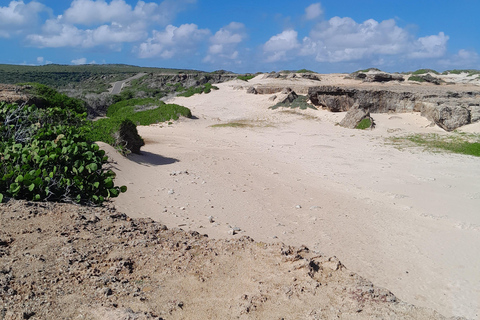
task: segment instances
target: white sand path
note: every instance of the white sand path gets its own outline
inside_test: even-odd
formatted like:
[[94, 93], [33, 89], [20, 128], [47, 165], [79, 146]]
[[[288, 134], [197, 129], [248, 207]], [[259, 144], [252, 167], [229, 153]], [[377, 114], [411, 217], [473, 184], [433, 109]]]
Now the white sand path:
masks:
[[[312, 110], [302, 111], [298, 114], [268, 109], [272, 103], [267, 95], [250, 95], [232, 88], [242, 83], [231, 82], [218, 85], [221, 89], [206, 95], [196, 95], [190, 98], [176, 98], [175, 103], [190, 107], [197, 120], [184, 119], [171, 125], [139, 127], [139, 132], [146, 141], [143, 155], [132, 155], [129, 160], [110, 153], [116, 161], [117, 183], [128, 185], [129, 191], [114, 201], [118, 209], [134, 217], [151, 217], [173, 227], [196, 230], [213, 238], [226, 238], [247, 235], [258, 241], [303, 245], [328, 255], [335, 255], [351, 270], [390, 290], [399, 298], [415, 305], [433, 308], [443, 314], [479, 318], [480, 307], [480, 162], [478, 158], [455, 154], [423, 152], [418, 149], [399, 150], [384, 139], [389, 136], [414, 132], [443, 132], [437, 127], [428, 127], [429, 122], [417, 114], [373, 115], [378, 127], [372, 131], [348, 130], [335, 125], [344, 115]], [[241, 128], [214, 128], [210, 125], [240, 120], [254, 126]], [[229, 234], [232, 226], [242, 230], [235, 236]], [[208, 222], [209, 215], [214, 217], [215, 223]]]

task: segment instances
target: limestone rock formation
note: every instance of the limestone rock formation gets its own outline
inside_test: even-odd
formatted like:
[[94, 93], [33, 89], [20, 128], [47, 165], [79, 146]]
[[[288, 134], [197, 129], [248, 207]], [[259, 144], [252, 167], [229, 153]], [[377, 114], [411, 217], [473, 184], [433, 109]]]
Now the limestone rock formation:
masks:
[[286, 104], [287, 103], [292, 103], [296, 98], [297, 100], [298, 96], [295, 92], [296, 91], [290, 91], [286, 96], [286, 97], [281, 100], [280, 103]]
[[405, 80], [403, 76], [398, 74], [378, 73], [361, 73], [361, 72], [355, 75], [356, 80], [357, 79], [362, 80], [366, 82], [382, 82], [399, 81], [401, 82]]
[[350, 110], [357, 103], [361, 106], [368, 106], [369, 112], [374, 113], [384, 113], [421, 112], [423, 116], [432, 121], [445, 130], [450, 131], [464, 125], [472, 123], [480, 120], [480, 91], [476, 92], [468, 91], [451, 92], [444, 90], [435, 91], [423, 90], [394, 89], [384, 90], [383, 88], [371, 87], [367, 88], [328, 86], [309, 87], [308, 96], [313, 105], [323, 108], [332, 112], [342, 112]]
[[256, 94], [258, 93], [256, 89], [254, 88], [256, 87], [251, 86], [253, 87], [249, 87], [246, 92], [249, 94]]
[[344, 118], [340, 123], [340, 126], [347, 128], [353, 129], [356, 128], [361, 121], [367, 118], [369, 119], [371, 124], [370, 128], [374, 127], [374, 122], [372, 117], [371, 119], [370, 113], [368, 107], [364, 106], [360, 106], [360, 104], [356, 103], [349, 110], [346, 114]]

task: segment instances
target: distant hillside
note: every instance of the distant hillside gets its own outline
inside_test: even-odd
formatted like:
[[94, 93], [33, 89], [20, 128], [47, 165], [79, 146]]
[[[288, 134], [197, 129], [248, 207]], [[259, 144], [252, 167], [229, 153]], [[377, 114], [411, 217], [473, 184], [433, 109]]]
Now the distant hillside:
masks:
[[122, 80], [140, 72], [151, 73], [177, 74], [182, 73], [198, 73], [199, 71], [180, 69], [173, 69], [142, 67], [119, 64], [91, 65], [81, 65], [77, 66], [52, 64], [40, 66], [34, 66], [12, 65], [0, 64], [0, 83], [11, 84], [30, 82], [35, 82], [58, 88], [62, 88], [87, 81], [91, 82], [97, 80], [101, 82], [109, 81], [107, 82]]

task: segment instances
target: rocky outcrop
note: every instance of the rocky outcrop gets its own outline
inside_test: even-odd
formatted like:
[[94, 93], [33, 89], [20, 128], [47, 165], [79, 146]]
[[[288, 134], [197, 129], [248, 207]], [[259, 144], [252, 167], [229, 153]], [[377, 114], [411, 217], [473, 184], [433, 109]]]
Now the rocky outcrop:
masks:
[[308, 96], [313, 105], [334, 112], [341, 112], [348, 111], [356, 104], [372, 113], [385, 113], [420, 112], [427, 118], [442, 128], [448, 131], [454, 130], [459, 127], [480, 120], [480, 92], [462, 91], [456, 92], [442, 91], [400, 90], [384, 90], [373, 87], [371, 88], [360, 88], [329, 86], [309, 87]]
[[374, 123], [373, 118], [371, 118], [368, 106], [360, 106], [360, 104], [356, 103], [355, 103], [346, 114], [343, 120], [340, 122], [340, 126], [347, 128], [353, 129], [357, 127], [361, 121], [367, 118], [370, 120], [370, 128], [374, 127]]
[[432, 84], [439, 85], [443, 83], [444, 81], [429, 74], [424, 74], [426, 75], [415, 75], [411, 76], [408, 80], [412, 81], [416, 81], [432, 83]]
[[398, 81], [402, 82], [405, 80], [403, 76], [398, 74], [378, 73], [360, 73], [362, 72], [355, 74], [355, 78], [359, 80], [362, 80], [366, 82], [383, 82]]
[[308, 72], [304, 73], [294, 73], [296, 72], [291, 73], [271, 72], [273, 73], [266, 74], [265, 73], [264, 78], [278, 79], [287, 79], [300, 78], [307, 79], [315, 81], [321, 81], [320, 77], [317, 74]]
[[256, 94], [258, 93], [256, 89], [254, 88], [256, 87], [251, 86], [253, 87], [249, 87], [246, 92], [249, 94]]
[[433, 103], [423, 103], [421, 110], [422, 117], [423, 116], [430, 120], [446, 131], [452, 131], [462, 126], [472, 123], [471, 109], [465, 107], [459, 106], [437, 105]]
[[292, 103], [294, 101], [298, 98], [298, 96], [295, 92], [290, 89], [290, 93], [289, 91], [286, 96], [279, 102], [283, 104], [289, 103]]

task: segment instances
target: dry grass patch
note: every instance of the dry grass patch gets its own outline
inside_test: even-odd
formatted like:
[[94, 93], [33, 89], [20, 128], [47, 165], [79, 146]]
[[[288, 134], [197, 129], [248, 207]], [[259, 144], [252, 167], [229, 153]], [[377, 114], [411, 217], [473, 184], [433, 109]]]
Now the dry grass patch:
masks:
[[211, 127], [216, 128], [223, 128], [227, 127], [238, 128], [245, 128], [266, 127], [273, 127], [273, 125], [267, 121], [265, 120], [238, 120], [234, 121], [212, 125]]

